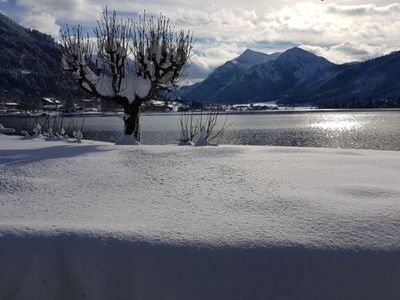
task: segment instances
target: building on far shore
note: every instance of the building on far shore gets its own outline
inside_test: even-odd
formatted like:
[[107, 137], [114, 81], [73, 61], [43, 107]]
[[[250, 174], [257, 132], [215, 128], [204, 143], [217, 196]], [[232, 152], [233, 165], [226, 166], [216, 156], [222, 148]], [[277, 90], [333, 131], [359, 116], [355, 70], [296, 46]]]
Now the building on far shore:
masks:
[[0, 111], [7, 112], [15, 112], [19, 110], [20, 108], [20, 104], [15, 102], [0, 102]]
[[62, 102], [58, 100], [53, 98], [47, 97], [42, 97], [41, 100], [42, 100], [43, 110], [52, 111], [58, 110], [62, 110], [63, 108]]

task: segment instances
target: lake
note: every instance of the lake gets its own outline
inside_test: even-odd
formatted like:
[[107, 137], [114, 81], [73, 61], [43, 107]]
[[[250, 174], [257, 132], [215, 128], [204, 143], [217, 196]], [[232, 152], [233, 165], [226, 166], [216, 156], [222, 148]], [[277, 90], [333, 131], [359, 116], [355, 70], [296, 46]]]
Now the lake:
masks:
[[[268, 113], [236, 114], [229, 115], [228, 121], [231, 125], [219, 140], [219, 144], [262, 145], [312, 147], [394, 150], [400, 151], [400, 111], [316, 111], [272, 112]], [[180, 114], [168, 113], [158, 114], [144, 114], [141, 118], [141, 143], [146, 144], [176, 144], [179, 137], [179, 120]], [[90, 116], [84, 118], [84, 125], [83, 130], [85, 138], [97, 140], [114, 142], [122, 133], [123, 123], [121, 118], [117, 116]], [[18, 130], [33, 127], [34, 118], [6, 117], [0, 117], [0, 123], [7, 127], [12, 127]], [[65, 128], [80, 127], [83, 120], [83, 117], [65, 117], [63, 122]], [[225, 116], [221, 114], [220, 121], [224, 120]]]

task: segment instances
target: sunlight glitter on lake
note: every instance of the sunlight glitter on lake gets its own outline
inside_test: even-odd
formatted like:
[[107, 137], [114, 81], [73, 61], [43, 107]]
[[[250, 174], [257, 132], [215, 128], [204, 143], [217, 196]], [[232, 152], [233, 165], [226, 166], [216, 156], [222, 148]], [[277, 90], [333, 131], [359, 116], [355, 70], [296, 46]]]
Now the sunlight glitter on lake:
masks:
[[[400, 111], [311, 111], [313, 112], [253, 114], [233, 114], [229, 116], [229, 122], [233, 124], [221, 138], [220, 144], [255, 145], [339, 148], [386, 150], [400, 151]], [[180, 134], [179, 121], [179, 114], [164, 114], [145, 115], [141, 116], [142, 140], [143, 144], [176, 144]], [[115, 142], [121, 135], [123, 123], [119, 117], [111, 116], [92, 116], [90, 117], [71, 117], [65, 118], [64, 125], [68, 130], [70, 124], [82, 124], [84, 118], [84, 138], [110, 142]], [[0, 123], [7, 127], [15, 128], [17, 130], [32, 129], [35, 123], [35, 118], [21, 118], [14, 116], [0, 117]], [[44, 117], [39, 121], [44, 122]]]
[[329, 115], [331, 116], [327, 116], [319, 122], [311, 124], [310, 126], [314, 128], [317, 128], [325, 130], [334, 131], [344, 131], [355, 130], [359, 129], [363, 126], [365, 125], [365, 120], [361, 121], [359, 118], [351, 116], [335, 115]]

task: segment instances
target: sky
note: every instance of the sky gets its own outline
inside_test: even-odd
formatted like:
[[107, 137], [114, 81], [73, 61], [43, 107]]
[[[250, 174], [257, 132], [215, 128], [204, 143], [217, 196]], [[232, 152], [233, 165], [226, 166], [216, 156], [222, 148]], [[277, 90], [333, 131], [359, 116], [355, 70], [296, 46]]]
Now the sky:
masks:
[[189, 80], [194, 82], [204, 78], [219, 65], [239, 55], [247, 48], [265, 53], [280, 52], [296, 46], [322, 56], [336, 63], [341, 63], [364, 60], [383, 55], [400, 49], [400, 1], [392, 0], [234, 0], [121, 0], [115, 1], [93, 0], [0, 0], [0, 11], [7, 15], [25, 27], [34, 28], [49, 34], [58, 40], [60, 29], [67, 24], [80, 24], [91, 31], [105, 6], [116, 11], [123, 17], [134, 17], [145, 10], [149, 14], [157, 14], [161, 12], [171, 18], [172, 23], [178, 28], [191, 29], [194, 33], [196, 40], [188, 76]]

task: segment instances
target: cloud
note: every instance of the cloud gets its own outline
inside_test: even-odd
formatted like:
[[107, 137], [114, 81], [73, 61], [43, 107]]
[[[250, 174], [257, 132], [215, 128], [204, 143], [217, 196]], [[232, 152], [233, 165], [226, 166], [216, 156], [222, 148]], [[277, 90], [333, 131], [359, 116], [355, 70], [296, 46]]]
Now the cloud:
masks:
[[300, 3], [293, 6], [287, 6], [275, 11], [267, 13], [265, 17], [267, 21], [264, 26], [265, 38], [271, 42], [289, 40], [303, 46], [308, 49], [320, 49], [319, 53], [335, 62], [340, 63], [358, 60], [363, 60], [390, 52], [400, 47], [399, 35], [400, 21], [399, 17], [400, 9], [400, 4], [393, 4], [385, 6], [369, 5], [336, 5], [332, 4], [323, 6], [312, 3]]
[[191, 60], [191, 65], [189, 68], [189, 78], [192, 80], [197, 81], [205, 77], [214, 69], [220, 65], [228, 60], [232, 59], [237, 56], [237, 47], [227, 44], [221, 44], [211, 47], [206, 43], [198, 42], [193, 53]]
[[56, 24], [56, 18], [53, 16], [46, 13], [41, 13], [43, 14], [28, 15], [24, 16], [23, 20], [21, 21], [21, 25], [25, 26], [26, 27], [35, 29], [53, 36], [53, 37], [57, 37], [59, 35], [60, 27], [60, 26]]
[[396, 14], [400, 13], [400, 3], [392, 3], [394, 4], [379, 7], [379, 6], [371, 4], [361, 5], [352, 5], [342, 6], [335, 4], [329, 4], [327, 10], [329, 13], [340, 14], [350, 16], [364, 16], [383, 15], [383, 16], [392, 14]]
[[60, 1], [50, 0], [17, 0], [16, 3], [19, 6], [27, 10], [28, 14], [33, 15], [38, 13], [42, 14], [46, 14], [50, 15], [55, 18], [59, 21], [65, 21], [76, 22], [81, 21], [88, 22], [97, 20], [101, 14], [102, 10], [102, 6], [91, 2], [87, 0], [64, 0]]
[[385, 54], [400, 48], [400, 3], [390, 3], [396, 0], [343, 0], [337, 1], [283, 0], [257, 0], [247, 1], [237, 0], [225, 1], [203, 0], [123, 0], [115, 1], [95, 0], [15, 0], [18, 6], [24, 8], [25, 12], [21, 19], [24, 24], [32, 26], [54, 35], [57, 27], [65, 22], [93, 26], [101, 14], [102, 9], [107, 4], [110, 10], [115, 8], [122, 17], [134, 17], [145, 10], [149, 14], [157, 15], [162, 12], [171, 18], [173, 24], [179, 27], [192, 29], [197, 39], [192, 59], [189, 78], [196, 79], [202, 78], [219, 65], [237, 56], [247, 48], [268, 53], [285, 50], [296, 45], [324, 56], [333, 62], [340, 63], [363, 60]]
[[240, 54], [244, 49], [249, 48], [270, 53], [277, 51], [282, 51], [294, 46], [299, 46], [323, 56], [334, 62], [339, 63], [364, 60], [389, 53], [400, 48], [400, 4], [393, 4], [382, 6], [372, 4], [366, 5], [346, 5], [330, 4], [326, 5], [314, 2], [299, 2], [295, 4], [281, 6], [273, 9], [259, 10], [240, 8], [233, 8], [192, 10], [176, 9], [173, 15], [173, 20], [179, 24], [190, 25], [202, 42], [196, 45], [196, 49], [201, 49], [194, 54], [192, 70], [195, 70], [195, 77], [205, 74], [224, 62]]
[[[325, 51], [331, 60], [338, 62], [367, 59], [371, 56], [387, 53], [400, 46], [399, 37], [400, 20], [398, 12], [400, 5], [394, 4], [386, 6], [368, 5], [353, 6], [339, 5], [322, 5], [312, 2], [301, 2], [294, 5], [288, 5], [272, 10], [260, 11], [232, 9], [228, 11], [223, 10], [206, 13], [191, 13], [190, 19], [195, 31], [202, 38], [206, 39], [208, 35], [213, 37], [209, 39], [209, 45], [227, 45], [236, 46], [237, 51], [247, 46], [255, 46], [270, 45], [259, 50], [271, 52], [272, 48], [277, 51], [278, 45], [303, 45], [311, 49], [315, 47], [324, 48], [333, 51]], [[353, 16], [357, 9], [364, 12]]]
[[237, 55], [246, 48], [251, 48], [269, 53], [279, 51], [283, 51], [293, 46], [299, 46], [324, 56], [334, 62], [339, 63], [364, 60], [389, 53], [400, 48], [400, 3], [385, 5], [370, 4], [352, 5], [326, 4], [318, 2], [299, 2], [268, 9], [258, 9], [238, 7], [215, 9], [215, 7], [209, 8], [188, 10], [183, 8], [174, 10], [172, 19], [179, 24], [190, 24], [196, 34], [203, 42], [195, 47], [201, 49], [200, 54], [194, 55], [193, 63], [197, 73], [202, 70], [203, 74]]

